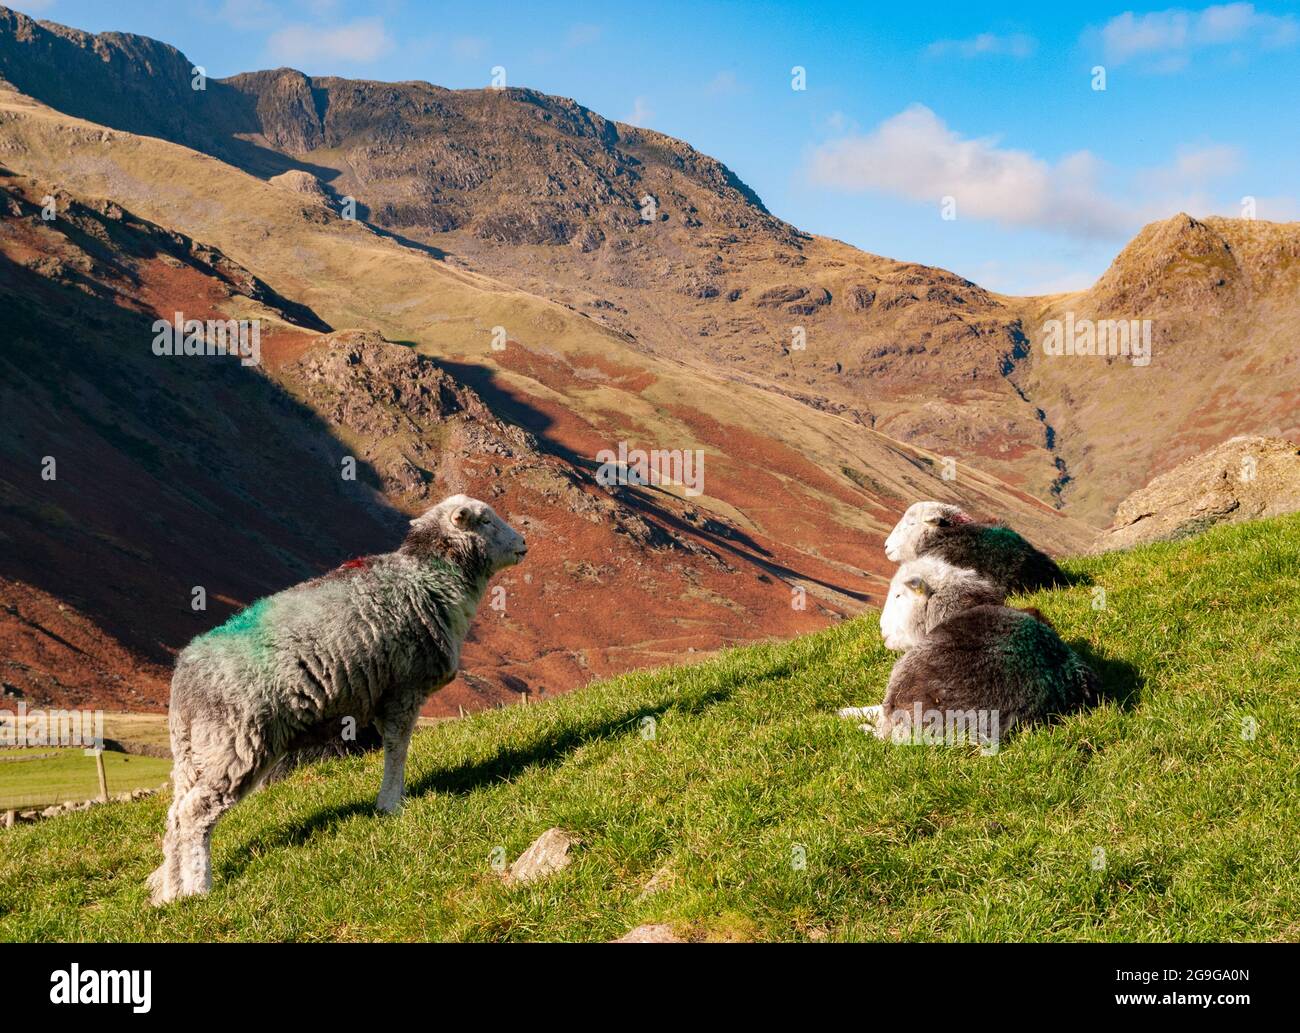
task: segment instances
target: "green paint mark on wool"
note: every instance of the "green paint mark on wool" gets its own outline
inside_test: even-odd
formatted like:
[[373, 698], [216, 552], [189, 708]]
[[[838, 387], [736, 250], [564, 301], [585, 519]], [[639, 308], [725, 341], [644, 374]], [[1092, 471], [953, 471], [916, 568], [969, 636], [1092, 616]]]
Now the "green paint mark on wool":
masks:
[[1009, 527], [999, 526], [991, 526], [981, 530], [980, 537], [981, 546], [986, 551], [986, 555], [995, 556], [1001, 558], [1012, 558], [1018, 556], [1024, 549], [1024, 540], [1021, 535]]
[[238, 637], [253, 638], [264, 627], [270, 600], [261, 599], [245, 609], [234, 614], [224, 623], [200, 637], [207, 639], [222, 639]]
[[1074, 699], [1082, 672], [1080, 658], [1049, 628], [1031, 616], [1018, 621], [1003, 643], [1002, 652], [1010, 670], [1016, 675], [1031, 682], [1038, 705], [1049, 712], [1068, 705]]

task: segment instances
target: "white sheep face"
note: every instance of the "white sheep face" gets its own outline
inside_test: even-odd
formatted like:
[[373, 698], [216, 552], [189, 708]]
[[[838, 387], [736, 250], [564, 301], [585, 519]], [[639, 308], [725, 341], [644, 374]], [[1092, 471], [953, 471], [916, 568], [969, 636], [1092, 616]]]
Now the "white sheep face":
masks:
[[922, 501], [911, 505], [887, 537], [884, 544], [885, 553], [890, 562], [901, 563], [916, 558], [921, 537], [927, 528], [941, 525], [943, 521], [956, 522], [967, 521], [971, 518], [956, 506], [936, 501]]
[[493, 572], [517, 564], [528, 551], [525, 539], [496, 514], [489, 504], [465, 495], [455, 495], [444, 500], [415, 520], [413, 525], [434, 520], [449, 540], [466, 539], [475, 536], [483, 544]]
[[926, 608], [930, 595], [930, 587], [924, 579], [905, 567], [900, 569], [891, 582], [887, 599], [880, 618], [880, 627], [885, 646], [890, 650], [904, 652], [918, 645], [926, 633]]

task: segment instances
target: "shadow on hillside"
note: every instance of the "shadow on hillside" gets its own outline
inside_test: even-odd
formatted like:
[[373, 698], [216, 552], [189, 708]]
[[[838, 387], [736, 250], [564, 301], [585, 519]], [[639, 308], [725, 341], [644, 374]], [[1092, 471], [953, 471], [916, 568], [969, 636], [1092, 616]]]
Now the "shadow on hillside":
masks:
[[[528, 771], [558, 765], [569, 755], [589, 744], [625, 736], [640, 736], [641, 722], [648, 717], [658, 718], [670, 710], [690, 714], [699, 714], [731, 697], [731, 687], [720, 687], [687, 700], [671, 700], [632, 709], [615, 716], [564, 730], [559, 735], [517, 747], [503, 748], [488, 758], [445, 769], [435, 769], [408, 783], [407, 799], [434, 793], [462, 796], [482, 788], [513, 780]], [[297, 825], [254, 838], [236, 849], [233, 858], [221, 866], [221, 877], [229, 878], [240, 875], [250, 859], [267, 850], [302, 845], [357, 814], [378, 817], [371, 799], [328, 807], [316, 812]], [[767, 677], [779, 676], [781, 671], [773, 671]]]
[[[787, 581], [806, 581], [862, 603], [871, 602], [870, 593], [820, 579], [770, 559], [772, 553], [740, 529], [708, 521], [703, 525], [686, 521], [670, 510], [656, 504], [652, 494], [661, 490], [650, 484], [636, 488], [617, 486], [610, 491], [619, 502], [665, 528], [697, 539], [719, 552], [755, 565], [774, 577]], [[498, 384], [495, 370], [485, 366], [439, 358], [438, 365], [475, 391], [498, 417], [523, 428], [535, 436], [543, 449], [594, 479], [599, 464], [593, 456], [579, 454], [549, 434], [555, 421], [546, 413], [530, 405], [515, 393]]]
[[[418, 251], [440, 261], [445, 261], [449, 255], [446, 251], [434, 245], [417, 240], [385, 227], [373, 220], [369, 209], [365, 207], [365, 214], [357, 217], [363, 220], [366, 226], [379, 236], [393, 241], [407, 248]], [[328, 190], [331, 196], [338, 196], [331, 186]], [[365, 206], [358, 205], [359, 209]]]
[[1125, 711], [1132, 710], [1139, 701], [1144, 683], [1144, 678], [1136, 667], [1127, 661], [1106, 656], [1086, 640], [1076, 639], [1068, 643], [1100, 678], [1099, 702], [1112, 702]]
[[[49, 279], [0, 253], [0, 311], [4, 312], [5, 340], [0, 352], [0, 406], [6, 426], [0, 449], [0, 577], [30, 585], [79, 611], [138, 655], [169, 666], [176, 650], [247, 602], [319, 573], [353, 556], [394, 547], [406, 521], [377, 491], [382, 477], [364, 458], [355, 458], [355, 481], [339, 475], [352, 451], [327, 422], [258, 369], [229, 356], [156, 356], [152, 315], [123, 305], [114, 285], [137, 277], [129, 256], [148, 260], [168, 252], [166, 242], [113, 227], [121, 254], [74, 227], [67, 240], [90, 246], [101, 276], [86, 275], [69, 261], [64, 276]], [[199, 289], [220, 281], [200, 266], [189, 266], [175, 305], [205, 304]], [[206, 608], [193, 606], [197, 585], [204, 590]], [[42, 478], [43, 461], [55, 474]]]

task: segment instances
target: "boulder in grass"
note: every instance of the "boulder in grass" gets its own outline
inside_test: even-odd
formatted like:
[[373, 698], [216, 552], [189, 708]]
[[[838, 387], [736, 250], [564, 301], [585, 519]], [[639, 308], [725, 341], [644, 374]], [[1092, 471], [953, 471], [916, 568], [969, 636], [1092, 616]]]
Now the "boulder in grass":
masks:
[[566, 867], [572, 860], [571, 853], [577, 841], [560, 829], [553, 827], [542, 833], [514, 863], [506, 874], [505, 881], [510, 884], [527, 883], [543, 878]]
[[1108, 551], [1151, 542], [1186, 538], [1221, 523], [1233, 523], [1300, 511], [1300, 446], [1291, 440], [1254, 436], [1239, 436], [1191, 458], [1158, 477], [1120, 502], [1112, 525], [1098, 540], [1093, 551]]

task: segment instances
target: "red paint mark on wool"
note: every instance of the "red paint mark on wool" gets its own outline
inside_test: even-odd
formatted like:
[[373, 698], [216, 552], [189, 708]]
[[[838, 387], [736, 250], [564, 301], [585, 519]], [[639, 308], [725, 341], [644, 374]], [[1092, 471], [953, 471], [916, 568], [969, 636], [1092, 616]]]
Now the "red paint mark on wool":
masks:
[[342, 564], [339, 569], [343, 570], [354, 569], [368, 569], [370, 566], [370, 560], [367, 558], [354, 558]]

